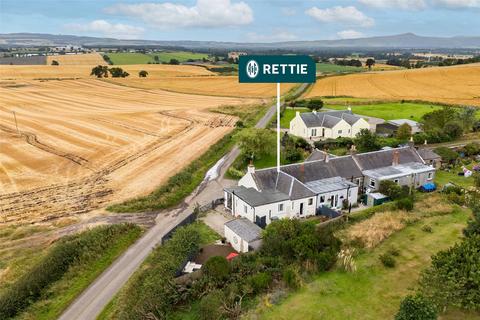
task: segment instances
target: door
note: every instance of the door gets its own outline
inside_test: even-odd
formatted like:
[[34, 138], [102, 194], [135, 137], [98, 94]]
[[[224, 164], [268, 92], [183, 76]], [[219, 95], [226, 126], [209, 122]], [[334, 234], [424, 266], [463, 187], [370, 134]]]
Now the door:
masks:
[[303, 215], [304, 211], [304, 203], [302, 203], [304, 202], [300, 203], [300, 215]]
[[335, 195], [335, 207], [338, 207], [338, 195], [339, 194]]
[[255, 218], [255, 225], [256, 223], [259, 227], [264, 228], [266, 227], [266, 216], [261, 217], [257, 216]]

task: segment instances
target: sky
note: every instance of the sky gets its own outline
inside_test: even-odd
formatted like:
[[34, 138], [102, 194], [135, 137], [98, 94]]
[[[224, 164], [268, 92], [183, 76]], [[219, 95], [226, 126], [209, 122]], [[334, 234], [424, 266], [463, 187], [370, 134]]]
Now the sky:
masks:
[[178, 0], [160, 1], [124, 0], [120, 1], [108, 0], [0, 0], [0, 33], [24, 32], [81, 35], [125, 39], [174, 40], [199, 40], [249, 42], [268, 42], [302, 40], [344, 39], [397, 34], [410, 32], [426, 36], [480, 36], [480, 0], [296, 0]]

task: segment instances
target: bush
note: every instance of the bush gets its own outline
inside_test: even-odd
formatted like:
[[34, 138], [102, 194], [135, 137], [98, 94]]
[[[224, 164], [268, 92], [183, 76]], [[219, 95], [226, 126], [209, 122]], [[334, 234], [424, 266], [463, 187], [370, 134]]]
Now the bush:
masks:
[[453, 163], [459, 158], [459, 154], [455, 151], [449, 148], [445, 147], [439, 147], [434, 150], [435, 152], [436, 153], [441, 156], [442, 160], [443, 161], [447, 163]]
[[453, 203], [461, 206], [465, 205], [466, 199], [465, 200], [465, 195], [462, 194], [460, 195], [456, 193], [451, 193], [447, 194], [447, 200]]
[[293, 289], [297, 289], [301, 287], [303, 282], [298, 270], [292, 266], [290, 266], [285, 269], [282, 274], [282, 278], [285, 283], [289, 288]]
[[427, 299], [420, 295], [407, 295], [402, 301], [398, 312], [395, 317], [395, 320], [433, 320], [437, 319], [437, 311], [434, 305]]
[[247, 281], [249, 285], [250, 285], [254, 293], [258, 293], [262, 292], [267, 289], [270, 285], [272, 281], [272, 277], [269, 273], [261, 272], [249, 277]]
[[407, 188], [403, 188], [393, 181], [389, 180], [384, 180], [380, 182], [379, 188], [379, 192], [386, 195], [391, 199], [394, 200], [402, 198], [407, 197], [409, 191], [407, 186]]
[[393, 256], [387, 253], [380, 255], [379, 258], [383, 265], [386, 267], [390, 268], [394, 268], [396, 264], [396, 262]]
[[400, 254], [400, 250], [397, 248], [393, 247], [391, 248], [387, 251], [387, 255], [388, 254], [392, 256], [399, 256]]
[[230, 265], [226, 258], [222, 256], [215, 256], [208, 259], [201, 269], [203, 274], [211, 279], [215, 281], [220, 281], [225, 280], [228, 276], [230, 272]]
[[432, 233], [433, 231], [431, 226], [429, 225], [423, 225], [421, 229], [423, 231], [428, 233]]
[[452, 306], [472, 310], [480, 310], [480, 271], [480, 236], [478, 235], [472, 235], [471, 237], [467, 237], [460, 243], [458, 243], [448, 250], [441, 251], [432, 257], [431, 266], [423, 272], [420, 281], [420, 285], [422, 294], [441, 307]]
[[216, 320], [221, 318], [223, 314], [223, 304], [224, 296], [222, 290], [214, 290], [207, 295], [202, 298], [199, 304], [199, 311], [198, 315], [201, 320]]
[[414, 202], [413, 198], [409, 197], [408, 198], [404, 198], [397, 200], [396, 205], [398, 210], [412, 211], [414, 207]]
[[51, 284], [60, 279], [68, 271], [70, 267], [91, 261], [95, 259], [111, 245], [119, 236], [127, 233], [133, 230], [140, 232], [139, 227], [129, 224], [120, 224], [118, 225], [102, 226], [81, 233], [76, 235], [64, 237], [54, 245], [48, 252], [46, 256], [30, 269], [30, 271], [13, 283], [11, 287], [4, 291], [0, 297], [0, 319], [5, 319], [13, 317], [40, 298], [42, 294], [47, 290]]
[[230, 177], [238, 179], [242, 178], [245, 174], [242, 170], [239, 170], [233, 167], [230, 167], [227, 171], [230, 176]]

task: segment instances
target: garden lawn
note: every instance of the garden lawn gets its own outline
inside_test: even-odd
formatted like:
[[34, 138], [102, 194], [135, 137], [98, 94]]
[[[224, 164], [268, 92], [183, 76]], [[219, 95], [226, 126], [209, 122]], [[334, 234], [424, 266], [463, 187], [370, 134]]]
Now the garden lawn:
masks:
[[[318, 276], [314, 280], [299, 291], [292, 294], [285, 300], [278, 305], [271, 307], [259, 307], [260, 317], [257, 319], [326, 319], [330, 320], [357, 319], [392, 319], [398, 310], [400, 302], [405, 295], [412, 293], [411, 289], [415, 287], [417, 283], [419, 272], [429, 265], [431, 255], [453, 245], [459, 238], [469, 216], [467, 210], [458, 210], [451, 214], [426, 218], [395, 233], [373, 250], [362, 253], [356, 258], [357, 273], [348, 273], [338, 270], [324, 273]], [[394, 247], [400, 249], [400, 255], [396, 258], [397, 266], [391, 270], [386, 268], [379, 262], [379, 255]], [[474, 314], [468, 314], [459, 311], [441, 316], [443, 319], [479, 319], [480, 315]], [[421, 230], [422, 226], [428, 223], [434, 232], [430, 233]]]
[[296, 108], [294, 109], [288, 108], [287, 107], [284, 111], [280, 121], [280, 124], [282, 128], [287, 128], [287, 130], [290, 126], [290, 122], [295, 116], [297, 111], [301, 112], [302, 113], [306, 112], [310, 112], [309, 109], [305, 108]]
[[462, 171], [461, 167], [457, 167], [448, 172], [444, 170], [437, 170], [435, 174], [435, 183], [436, 183], [440, 186], [442, 186], [450, 182], [465, 188], [472, 187], [473, 185], [473, 177], [470, 177], [466, 178], [463, 176], [459, 176], [458, 173]]
[[[420, 121], [421, 117], [425, 114], [440, 108], [440, 106], [434, 105], [415, 103], [409, 103], [393, 102], [391, 103], [385, 103], [362, 105], [351, 105], [352, 111], [356, 114], [380, 118], [385, 120], [404, 119], [408, 119], [416, 121]], [[347, 106], [343, 105], [327, 105], [325, 108], [337, 110], [343, 110], [347, 109]]]

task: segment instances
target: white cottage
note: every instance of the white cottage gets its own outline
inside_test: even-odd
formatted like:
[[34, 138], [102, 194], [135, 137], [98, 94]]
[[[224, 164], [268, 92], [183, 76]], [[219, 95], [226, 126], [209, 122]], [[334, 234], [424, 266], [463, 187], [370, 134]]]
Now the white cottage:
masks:
[[347, 137], [352, 138], [356, 136], [362, 129], [366, 129], [370, 130], [370, 125], [365, 119], [353, 114], [351, 110], [339, 111], [315, 112], [303, 113], [297, 112], [295, 118], [290, 121], [290, 133], [307, 139], [325, 139], [330, 138], [334, 139], [340, 137]]

